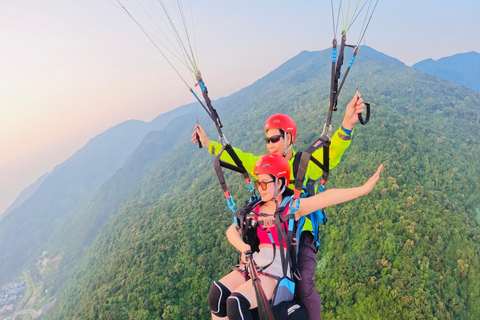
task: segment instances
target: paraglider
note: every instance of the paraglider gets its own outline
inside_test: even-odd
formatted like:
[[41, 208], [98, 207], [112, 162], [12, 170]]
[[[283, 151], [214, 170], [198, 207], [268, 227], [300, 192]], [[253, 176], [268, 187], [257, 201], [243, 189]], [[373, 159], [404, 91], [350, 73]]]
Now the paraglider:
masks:
[[[193, 17], [190, 24], [185, 9], [180, 0], [174, 1], [173, 10], [162, 0], [141, 5], [141, 1], [136, 1], [137, 8], [127, 7], [119, 0], [115, 0], [143, 32], [178, 75], [214, 123], [218, 133], [221, 147], [215, 151], [214, 167], [228, 205], [234, 216], [234, 224], [238, 230], [245, 228], [246, 217], [251, 212], [245, 212], [245, 206], [239, 213], [234, 199], [226, 183], [222, 168], [228, 169], [242, 174], [250, 193], [249, 204], [259, 204], [261, 197], [257, 195], [250, 176], [254, 172], [245, 168], [243, 154], [232, 147], [224, 135], [222, 122], [209, 97], [208, 91], [198, 66], [194, 41], [195, 35], [188, 30], [193, 29]], [[373, 0], [359, 1], [339, 1], [338, 6], [331, 0], [332, 17], [334, 36], [332, 43], [332, 60], [330, 94], [328, 115], [321, 135], [309, 148], [292, 156], [293, 182], [291, 187], [293, 194], [289, 199], [288, 206], [292, 216], [303, 210], [298, 205], [307, 199], [324, 190], [332, 161], [330, 150], [333, 141], [338, 137], [350, 143], [351, 128], [342, 127], [332, 136], [331, 123], [333, 112], [337, 110], [338, 98], [354, 62], [378, 2]], [[301, 232], [306, 220], [289, 222], [288, 230], [289, 236], [286, 252], [296, 258], [296, 245], [300, 238], [296, 233], [297, 229]], [[349, 106], [355, 110], [355, 115], [362, 125], [370, 120], [370, 105], [364, 102], [358, 92]], [[327, 221], [323, 208], [304, 214], [309, 215], [308, 220], [313, 226], [314, 240], [313, 245], [318, 248], [318, 225]], [[257, 285], [256, 289], [261, 319], [271, 319], [271, 307], [266, 305], [263, 289]], [[293, 134], [289, 139], [283, 128], [280, 134], [267, 136], [267, 145], [283, 139], [284, 147], [284, 158], [294, 141]], [[363, 18], [363, 24], [359, 32], [358, 42], [354, 45], [347, 44], [347, 34], [356, 20]], [[310, 179], [312, 183], [308, 185], [307, 180], [314, 176], [307, 174], [309, 166], [317, 166], [322, 173], [320, 178]], [[353, 48], [352, 57], [342, 77], [342, 68], [345, 55], [345, 48]], [[188, 70], [195, 83], [190, 86], [174, 63], [178, 63], [181, 67]], [[191, 141], [197, 142], [202, 147], [202, 131], [197, 128]], [[339, 23], [343, 19], [340, 47], [337, 48], [337, 35]], [[320, 318], [320, 312], [314, 311], [309, 319]], [[203, 102], [193, 88], [200, 88]], [[257, 270], [250, 268], [250, 273], [255, 279]], [[282, 264], [289, 260], [282, 255]], [[140, 13], [144, 16], [144, 20], [137, 18]], [[160, 35], [156, 35], [152, 30], [160, 31]], [[252, 267], [254, 259], [250, 259], [249, 263]], [[366, 115], [361, 116], [365, 109]], [[321, 154], [321, 160], [316, 158]], [[248, 210], [254, 210], [251, 205]], [[290, 260], [296, 263], [295, 258]], [[296, 271], [293, 267], [290, 272]], [[287, 146], [287, 138], [290, 142]]]
[[[264, 300], [263, 296], [257, 293], [258, 288], [252, 279], [256, 279], [256, 273], [259, 272], [263, 290], [275, 313], [284, 313], [285, 305], [280, 305], [284, 302], [293, 302], [295, 293], [294, 274], [296, 258], [292, 249], [296, 244], [297, 233], [295, 229], [296, 221], [316, 210], [348, 201], [369, 193], [377, 182], [382, 168], [381, 164], [375, 174], [361, 187], [342, 189], [332, 189], [310, 197], [298, 199], [295, 204], [297, 210], [291, 211], [292, 200], [287, 188], [290, 178], [290, 165], [286, 159], [280, 155], [274, 154], [268, 154], [259, 158], [254, 171], [258, 178], [256, 185], [261, 198], [252, 204], [247, 204], [237, 216], [241, 222], [240, 227], [233, 224], [227, 229], [227, 237], [229, 241], [236, 249], [242, 253], [242, 262], [231, 272], [212, 284], [209, 296], [211, 309], [216, 311], [212, 313], [212, 319], [218, 319], [227, 316], [230, 320], [253, 319], [253, 315], [250, 309], [258, 307], [260, 319], [269, 319], [268, 312], [269, 308], [262, 305]], [[256, 264], [252, 275], [252, 268], [248, 269], [251, 280], [245, 276], [245, 269], [244, 262], [251, 266], [251, 261], [244, 261], [244, 255], [254, 250], [253, 256]], [[290, 319], [304, 319], [306, 315], [305, 310], [297, 308], [295, 314]], [[246, 242], [244, 235], [253, 231], [254, 236]]]

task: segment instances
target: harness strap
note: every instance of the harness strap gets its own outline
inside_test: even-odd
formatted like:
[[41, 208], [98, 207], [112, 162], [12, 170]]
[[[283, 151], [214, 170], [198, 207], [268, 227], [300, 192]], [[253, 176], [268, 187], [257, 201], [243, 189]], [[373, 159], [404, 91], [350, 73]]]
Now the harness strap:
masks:
[[[242, 236], [244, 233], [244, 229], [248, 228], [249, 227], [256, 227], [256, 223], [253, 223], [254, 221], [257, 222], [253, 219], [252, 218], [256, 215], [249, 213], [253, 211], [255, 207], [259, 205], [264, 202], [261, 199], [257, 199], [257, 200], [250, 202], [245, 205], [244, 206], [240, 212], [241, 213], [234, 213], [234, 221], [237, 229], [240, 229], [242, 232]], [[249, 218], [248, 220], [246, 219]]]
[[[333, 78], [332, 79], [332, 86], [331, 84], [332, 89], [330, 97], [331, 98], [330, 103], [330, 109], [327, 118], [327, 125], [330, 125], [331, 120], [332, 116], [332, 111], [336, 111], [337, 107], [338, 97], [340, 92], [338, 89], [338, 81], [340, 77], [341, 73], [341, 68], [343, 64], [344, 56], [344, 50], [346, 43], [346, 35], [343, 31], [341, 41], [340, 48], [336, 62], [332, 60], [333, 64], [331, 65], [335, 72], [332, 71]], [[335, 52], [336, 50], [336, 39], [334, 39]]]
[[202, 78], [201, 74], [199, 72], [196, 74], [196, 78], [200, 87], [202, 91], [202, 95], [207, 106], [206, 108], [204, 104], [203, 104], [193, 90], [191, 88], [190, 90], [196, 98], [200, 103], [207, 113], [212, 120], [214, 122], [222, 142], [224, 137], [223, 133], [221, 129], [223, 126], [221, 122], [220, 118], [216, 110], [212, 105], [211, 101], [208, 95], [208, 91]]
[[[227, 143], [227, 144], [222, 147], [219, 153], [216, 157], [213, 164], [216, 173], [220, 184], [224, 193], [227, 203], [232, 212], [236, 213], [236, 205], [233, 198], [227, 186], [223, 172], [222, 167], [235, 171], [242, 174], [249, 189], [252, 194], [251, 199], [255, 199], [254, 189], [251, 183], [249, 175], [242, 162], [236, 153], [231, 145]], [[225, 150], [227, 152], [235, 163], [235, 165], [229, 164], [219, 159]]]
[[293, 270], [292, 261], [290, 253], [292, 246], [290, 240], [291, 236], [287, 235], [284, 229], [282, 228], [277, 228], [277, 233], [279, 238], [281, 237], [288, 240], [285, 241], [286, 247], [283, 246], [283, 241], [279, 244], [280, 246], [280, 254], [281, 258], [283, 275], [284, 277], [288, 277], [287, 272], [289, 264], [290, 266], [290, 270]]
[[[279, 243], [279, 251], [282, 267], [283, 276], [292, 279], [291, 274], [296, 270], [296, 246], [298, 242], [296, 235], [298, 224], [295, 220], [294, 212], [283, 215], [286, 209], [291, 205], [292, 197], [285, 197], [280, 205], [273, 214], [257, 213], [254, 212], [255, 208], [263, 203], [260, 198], [244, 205], [239, 213], [234, 213], [234, 217], [237, 229], [241, 230], [243, 240], [247, 243], [251, 245], [252, 239], [246, 238], [248, 233], [254, 233], [256, 239], [256, 229], [260, 226], [265, 227], [273, 249], [273, 256], [271, 262], [263, 266], [257, 266], [257, 270], [265, 275], [273, 278], [279, 281], [281, 277], [271, 275], [264, 271], [275, 261], [277, 248], [271, 232], [271, 227], [275, 226], [277, 230], [277, 235]], [[259, 217], [267, 217], [270, 219], [254, 220]], [[287, 272], [290, 265], [290, 276]]]
[[[330, 140], [327, 136], [323, 135], [314, 143], [308, 148], [304, 151], [301, 154], [297, 170], [294, 171], [295, 181], [294, 199], [298, 199], [302, 191], [306, 173], [308, 166], [309, 162], [311, 161], [321, 169], [323, 170], [322, 179], [322, 186], [326, 183], [329, 173], [329, 152]], [[316, 159], [312, 155], [313, 153], [323, 146], [323, 165]]]
[[366, 116], [365, 121], [363, 118], [361, 113], [358, 114], [359, 122], [363, 125], [367, 124], [369, 122], [370, 116], [370, 105], [369, 103], [365, 103], [366, 109]]

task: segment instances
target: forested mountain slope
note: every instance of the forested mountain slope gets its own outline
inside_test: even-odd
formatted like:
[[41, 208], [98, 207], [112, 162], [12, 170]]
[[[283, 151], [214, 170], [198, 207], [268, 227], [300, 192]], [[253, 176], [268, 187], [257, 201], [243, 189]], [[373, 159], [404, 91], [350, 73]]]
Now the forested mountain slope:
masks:
[[51, 235], [62, 229], [64, 224], [72, 225], [72, 214], [85, 205], [105, 181], [111, 177], [118, 169], [123, 167], [129, 157], [150, 131], [161, 129], [174, 119], [190, 111], [189, 107], [183, 107], [159, 116], [150, 122], [132, 120], [121, 123], [92, 138], [86, 145], [64, 162], [55, 167], [53, 171], [25, 190], [17, 199], [0, 221], [0, 248], [2, 248], [2, 257], [0, 261], [0, 285], [12, 280], [16, 275], [21, 274], [22, 269], [37, 258], [44, 251], [48, 249], [47, 242], [54, 241], [61, 243], [70, 237], [59, 239]]
[[[369, 125], [356, 127], [352, 144], [340, 165], [331, 172], [328, 188], [357, 186], [373, 173], [380, 162], [386, 165], [380, 181], [372, 193], [360, 199], [328, 209], [329, 222], [323, 229], [315, 280], [323, 302], [323, 319], [480, 319], [480, 205], [478, 195], [480, 188], [480, 97], [474, 92], [420, 72], [367, 47], [362, 47], [339, 104], [341, 111], [358, 86], [365, 100], [372, 104], [372, 117]], [[77, 263], [79, 271], [69, 279], [66, 290], [57, 293], [57, 306], [48, 319], [209, 319], [207, 296], [211, 281], [224, 275], [236, 261], [237, 255], [226, 239], [225, 232], [232, 220], [212, 168], [213, 157], [189, 142], [195, 120], [188, 118], [173, 122], [162, 131], [151, 133], [134, 154], [125, 168], [104, 184], [98, 194], [117, 196], [105, 227]], [[265, 152], [262, 128], [266, 118], [273, 113], [281, 112], [291, 115], [299, 127], [297, 150], [305, 149], [321, 132], [327, 112], [331, 51], [301, 53], [252, 85], [214, 103], [222, 118], [226, 135], [234, 146], [260, 154]], [[228, 174], [228, 181], [239, 205], [244, 194], [241, 179]], [[123, 179], [130, 182], [128, 192], [113, 191]], [[200, 120], [214, 139], [215, 131], [207, 117]], [[334, 124], [338, 126], [343, 116], [340, 111], [335, 116]], [[91, 204], [90, 212], [98, 211], [97, 202]], [[132, 174], [138, 178], [129, 181]]]

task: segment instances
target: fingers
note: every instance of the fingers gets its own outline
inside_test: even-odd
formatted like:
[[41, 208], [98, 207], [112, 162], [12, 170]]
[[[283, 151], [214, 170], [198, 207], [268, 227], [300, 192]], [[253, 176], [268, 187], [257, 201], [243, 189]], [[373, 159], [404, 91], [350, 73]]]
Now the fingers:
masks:
[[361, 105], [364, 105], [363, 98], [360, 97], [359, 100], [358, 98], [355, 104], [356, 108], [357, 107]]
[[371, 179], [377, 181], [380, 176], [380, 174], [383, 168], [383, 164], [380, 164], [375, 173], [371, 178]]
[[356, 103], [354, 107], [355, 108], [355, 112], [358, 116], [358, 114], [363, 114], [364, 111], [366, 106], [362, 98], [359, 98]]
[[[354, 109], [356, 110], [360, 107], [364, 108], [364, 103], [360, 93], [358, 91], [354, 96], [351, 101], [347, 106], [347, 108], [349, 107]], [[357, 112], [358, 114], [358, 111]]]
[[354, 107], [356, 110], [358, 114], [361, 109], [363, 111], [365, 108], [365, 103], [363, 103], [363, 99], [360, 99], [359, 101]]
[[361, 94], [357, 91], [354, 96], [352, 100], [353, 101], [355, 101], [355, 104], [358, 104], [358, 101], [362, 99]]
[[195, 131], [191, 134], [192, 140], [192, 142], [194, 138], [195, 140], [198, 133], [197, 129], [196, 128], [195, 126]]
[[355, 94], [351, 101], [347, 104], [347, 109], [350, 106], [355, 106], [357, 102], [358, 98], [357, 94]]
[[364, 105], [363, 99], [360, 92], [358, 91], [357, 91], [354, 97], [354, 99], [356, 99], [355, 103], [355, 107], [357, 108], [362, 105]]
[[345, 128], [350, 129], [346, 127], [351, 127], [360, 120], [359, 119], [358, 115], [363, 113], [365, 109], [365, 103], [364, 103], [360, 93], [358, 92], [357, 92], [352, 100], [347, 106], [345, 113], [344, 121], [342, 124]]
[[368, 194], [375, 186], [380, 176], [380, 174], [383, 168], [383, 164], [380, 164], [375, 173], [365, 184], [365, 194]]
[[203, 134], [202, 133], [203, 129], [198, 123], [194, 128], [195, 131], [192, 133], [191, 137], [191, 141], [194, 143], [198, 143], [197, 135]]
[[363, 114], [363, 113], [365, 109], [365, 105], [363, 103], [362, 105], [356, 108], [356, 114]]

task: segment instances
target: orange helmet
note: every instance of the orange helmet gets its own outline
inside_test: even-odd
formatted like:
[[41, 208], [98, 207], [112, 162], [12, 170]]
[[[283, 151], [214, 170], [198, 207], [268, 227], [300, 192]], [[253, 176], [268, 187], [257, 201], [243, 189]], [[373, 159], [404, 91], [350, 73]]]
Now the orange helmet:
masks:
[[284, 178], [285, 182], [284, 187], [289, 185], [290, 179], [291, 169], [287, 160], [283, 157], [279, 155], [275, 154], [268, 154], [261, 157], [257, 162], [254, 169], [254, 175], [265, 174], [274, 175], [277, 179]]
[[286, 133], [290, 133], [292, 136], [292, 144], [294, 143], [296, 138], [297, 130], [295, 123], [290, 117], [284, 114], [274, 114], [268, 118], [265, 124], [264, 129], [266, 132], [270, 129], [274, 129], [274, 128], [283, 130]]

